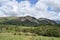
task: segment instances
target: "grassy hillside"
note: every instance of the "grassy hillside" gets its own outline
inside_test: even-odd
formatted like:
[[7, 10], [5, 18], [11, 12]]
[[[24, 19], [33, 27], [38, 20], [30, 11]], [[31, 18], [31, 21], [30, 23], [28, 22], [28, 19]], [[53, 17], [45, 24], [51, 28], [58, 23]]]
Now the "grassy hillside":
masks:
[[51, 37], [39, 36], [31, 36], [19, 35], [13, 35], [13, 33], [0, 33], [0, 40], [60, 40], [60, 37], [56, 38], [57, 37]]
[[59, 29], [60, 31], [60, 26], [48, 25], [42, 25], [34, 27], [32, 26], [25, 26], [13, 25], [0, 25], [0, 33], [6, 33], [6, 32], [10, 33], [17, 32], [29, 33], [36, 34], [40, 36], [42, 35], [43, 36], [50, 36], [53, 37], [51, 36], [56, 37], [60, 37], [60, 33]]
[[[53, 20], [46, 19], [42, 18], [38, 20], [39, 19], [37, 19], [33, 17], [27, 16], [25, 17], [9, 17], [5, 18], [7, 17], [0, 18], [0, 40], [60, 40], [60, 25], [56, 25], [56, 22]], [[54, 25], [51, 25], [52, 24]]]
[[44, 18], [37, 19], [33, 17], [29, 16], [24, 16], [26, 17], [1, 17], [0, 20], [0, 24], [4, 24], [13, 25], [19, 25], [30, 26], [34, 26], [41, 25], [41, 24], [43, 25], [46, 24], [44, 25], [48, 24], [53, 25], [58, 24], [53, 20], [52, 20]]
[[0, 40], [60, 40], [60, 26], [56, 26], [48, 25], [41, 25], [36, 27], [30, 26], [25, 26], [13, 25], [0, 25]]

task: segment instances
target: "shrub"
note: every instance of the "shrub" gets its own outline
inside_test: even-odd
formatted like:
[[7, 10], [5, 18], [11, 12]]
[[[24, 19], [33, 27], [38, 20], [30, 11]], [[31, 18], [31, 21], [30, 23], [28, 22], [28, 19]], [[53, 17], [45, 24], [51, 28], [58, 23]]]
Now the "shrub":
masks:
[[17, 35], [17, 33], [14, 33], [14, 35]]
[[41, 27], [37, 27], [32, 31], [35, 33], [39, 35], [47, 36], [51, 36], [58, 37], [60, 36], [60, 30], [59, 32], [60, 27], [58, 30], [58, 27], [48, 26], [43, 26]]
[[18, 33], [18, 35], [21, 35], [21, 33]]

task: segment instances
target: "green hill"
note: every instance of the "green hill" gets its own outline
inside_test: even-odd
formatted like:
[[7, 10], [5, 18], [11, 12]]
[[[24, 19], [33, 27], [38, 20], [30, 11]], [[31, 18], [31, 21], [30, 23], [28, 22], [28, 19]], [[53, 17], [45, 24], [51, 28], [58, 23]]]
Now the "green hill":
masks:
[[0, 24], [4, 24], [15, 25], [22, 25], [29, 26], [33, 26], [42, 25], [40, 24], [45, 25], [47, 24], [54, 25], [57, 23], [53, 20], [48, 19], [44, 18], [41, 18], [37, 19], [33, 17], [29, 16], [24, 16], [26, 17], [1, 17], [0, 20]]

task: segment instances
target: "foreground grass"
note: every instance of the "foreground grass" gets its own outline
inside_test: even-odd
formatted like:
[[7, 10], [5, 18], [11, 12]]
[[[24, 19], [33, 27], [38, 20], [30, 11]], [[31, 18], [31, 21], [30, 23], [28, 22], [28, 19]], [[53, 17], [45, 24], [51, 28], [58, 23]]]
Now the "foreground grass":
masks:
[[15, 35], [12, 33], [0, 33], [0, 40], [60, 40], [60, 37], [55, 38], [57, 37], [50, 37], [38, 36], [32, 36], [20, 35]]

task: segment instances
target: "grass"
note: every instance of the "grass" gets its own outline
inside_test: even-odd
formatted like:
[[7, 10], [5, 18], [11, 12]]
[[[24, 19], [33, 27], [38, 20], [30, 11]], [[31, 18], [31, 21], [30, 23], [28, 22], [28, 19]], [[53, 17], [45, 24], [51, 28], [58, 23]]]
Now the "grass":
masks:
[[[37, 27], [30, 27], [26, 26], [28, 27], [24, 26], [15, 25], [3, 25], [1, 26], [0, 24], [0, 29], [3, 29], [1, 30], [0, 31], [1, 31], [0, 36], [0, 40], [60, 40], [60, 37], [53, 37], [41, 36], [38, 35], [30, 32], [31, 31], [33, 31], [31, 30]], [[58, 30], [60, 30], [60, 26], [55, 26], [45, 25], [47, 26], [41, 25], [43, 26], [38, 26], [38, 29], [42, 29], [38, 31], [40, 32], [41, 30], [43, 31], [46, 29], [50, 29], [48, 30], [53, 29], [54, 29], [54, 31], [57, 30], [57, 31], [60, 35], [60, 31]], [[22, 30], [26, 30], [24, 31], [28, 30], [28, 32], [25, 32]], [[36, 33], [37, 28], [35, 31]], [[7, 26], [7, 30], [6, 27]], [[53, 32], [53, 30], [51, 31]], [[16, 30], [17, 30], [17, 31], [16, 32]], [[45, 32], [46, 32], [47, 31], [45, 31]], [[55, 32], [54, 33], [55, 35]]]
[[20, 35], [13, 35], [13, 33], [0, 33], [0, 40], [60, 40], [60, 37], [55, 38], [57, 37], [51, 37], [39, 36], [32, 36]]

